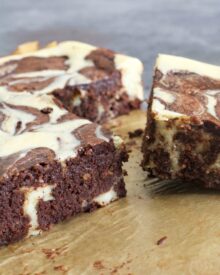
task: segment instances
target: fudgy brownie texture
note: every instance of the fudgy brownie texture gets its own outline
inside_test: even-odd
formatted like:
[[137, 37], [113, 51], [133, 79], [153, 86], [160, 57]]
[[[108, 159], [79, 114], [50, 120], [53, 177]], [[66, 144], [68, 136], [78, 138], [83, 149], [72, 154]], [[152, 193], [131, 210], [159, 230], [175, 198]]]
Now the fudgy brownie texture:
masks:
[[145, 132], [142, 149], [144, 156], [142, 164], [143, 168], [148, 171], [150, 175], [158, 177], [162, 179], [180, 179], [194, 182], [210, 188], [220, 188], [220, 92], [220, 68], [215, 66], [179, 57], [160, 55], [156, 63], [151, 96], [150, 95], [149, 106], [147, 116], [147, 126]]
[[130, 112], [131, 110], [139, 108], [143, 97], [142, 79], [143, 65], [138, 59], [118, 54], [112, 51], [77, 42], [63, 42], [52, 48], [44, 49], [32, 53], [12, 56], [4, 58], [0, 60], [0, 84], [7, 86], [10, 91], [16, 91], [25, 92], [26, 90], [31, 91], [37, 94], [53, 94], [63, 103], [65, 108], [81, 117], [86, 118], [95, 122], [102, 123], [114, 117]]
[[[1, 179], [0, 186], [0, 245], [7, 244], [18, 240], [28, 235], [33, 235], [38, 234], [43, 230], [48, 230], [51, 224], [57, 223], [78, 213], [94, 210], [96, 208], [104, 205], [117, 198], [124, 197], [126, 193], [123, 179], [122, 162], [127, 160], [127, 155], [125, 150], [117, 150], [112, 142], [101, 143], [93, 146], [89, 145], [80, 149], [77, 157], [66, 160], [64, 165], [55, 159], [53, 154], [41, 149], [36, 149], [31, 152], [31, 156], [26, 156], [20, 160], [22, 164], [18, 165], [14, 162], [13, 167], [10, 167], [11, 171]], [[43, 187], [45, 191], [48, 186], [51, 186], [51, 197], [47, 200], [44, 195], [38, 197], [36, 202], [30, 202], [35, 209], [37, 217], [37, 225], [32, 223], [34, 214], [28, 216], [25, 207], [25, 197], [30, 199], [31, 194]], [[99, 197], [100, 194], [107, 194], [106, 198]], [[29, 158], [29, 162], [24, 158]]]
[[[121, 138], [113, 136], [99, 125], [84, 118], [80, 118], [71, 112], [72, 109], [64, 94], [62, 98], [60, 91], [67, 85], [66, 93], [72, 89], [81, 76], [75, 71], [73, 61], [76, 56], [81, 44], [72, 42], [64, 43], [53, 49], [51, 57], [46, 49], [36, 53], [35, 56], [12, 56], [0, 59], [0, 245], [8, 244], [29, 236], [38, 235], [44, 230], [48, 230], [51, 225], [64, 220], [81, 212], [91, 211], [126, 195], [122, 165], [129, 158]], [[114, 56], [100, 61], [99, 52], [94, 51], [93, 64], [99, 64], [100, 71], [95, 74], [112, 74]], [[86, 45], [86, 50], [83, 55], [88, 56], [88, 50]], [[83, 74], [94, 74], [88, 70]], [[73, 86], [69, 85], [71, 81], [75, 81]], [[86, 83], [92, 87], [95, 83]], [[107, 71], [102, 72], [104, 65]], [[71, 50], [76, 51], [71, 56]], [[93, 120], [97, 120], [94, 114]], [[86, 67], [80, 65], [81, 69]]]

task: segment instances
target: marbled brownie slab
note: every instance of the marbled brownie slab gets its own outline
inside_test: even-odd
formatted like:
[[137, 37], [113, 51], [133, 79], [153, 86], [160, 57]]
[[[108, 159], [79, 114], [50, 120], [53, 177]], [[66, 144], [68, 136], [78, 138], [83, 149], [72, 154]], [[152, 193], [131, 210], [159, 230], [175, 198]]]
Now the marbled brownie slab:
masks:
[[[123, 177], [122, 162], [127, 160], [127, 154], [121, 139], [108, 133], [100, 126], [84, 118], [80, 118], [67, 110], [53, 94], [71, 83], [75, 83], [72, 87], [88, 80], [86, 76], [76, 71], [80, 68], [85, 69], [85, 64], [89, 64], [96, 70], [95, 66], [92, 61], [81, 58], [88, 55], [88, 49], [85, 45], [85, 49], [76, 43], [69, 42], [61, 44], [52, 50], [42, 50], [32, 55], [12, 56], [0, 59], [0, 194], [0, 245], [7, 244], [21, 239], [25, 237], [38, 234], [45, 230], [49, 229], [51, 224], [55, 224], [81, 212], [90, 211], [98, 207], [103, 206], [121, 197], [125, 196], [126, 192]], [[76, 53], [82, 48], [79, 57]]]
[[51, 47], [35, 51], [7, 57], [0, 59], [0, 85], [5, 87], [10, 91], [24, 92], [28, 91], [37, 95], [48, 94], [53, 94], [64, 104], [65, 108], [81, 117], [83, 117], [95, 122], [101, 123], [119, 115], [126, 114], [133, 109], [139, 108], [143, 95], [142, 79], [143, 65], [138, 59], [119, 54], [109, 50], [92, 46], [78, 42], [70, 41], [56, 44]]
[[198, 182], [206, 187], [220, 188], [220, 67], [207, 64], [180, 57], [164, 55], [159, 55], [155, 67], [152, 91], [149, 104], [147, 125], [143, 143], [143, 149], [144, 159], [142, 163], [144, 169], [148, 170], [152, 175], [164, 179], [178, 179]]

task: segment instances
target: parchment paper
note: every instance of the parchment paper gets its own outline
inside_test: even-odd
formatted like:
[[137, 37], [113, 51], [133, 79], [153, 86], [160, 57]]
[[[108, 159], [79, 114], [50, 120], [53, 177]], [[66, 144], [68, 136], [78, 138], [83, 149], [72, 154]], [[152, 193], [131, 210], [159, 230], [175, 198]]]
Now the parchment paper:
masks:
[[125, 140], [131, 150], [130, 159], [125, 166], [128, 172], [126, 179], [128, 193], [127, 198], [118, 201], [93, 213], [80, 215], [64, 223], [55, 226], [49, 231], [38, 237], [34, 237], [0, 249], [0, 274], [42, 275], [47, 274], [88, 274], [109, 275], [118, 274], [128, 275], [135, 274], [219, 274], [220, 266], [220, 194], [214, 191], [200, 190], [185, 183], [170, 183], [147, 179], [146, 174], [139, 166], [142, 157], [140, 151], [141, 137], [129, 139], [127, 133], [138, 128], [144, 128], [146, 118], [144, 112], [138, 111], [115, 120], [112, 127], [114, 132], [121, 135]]

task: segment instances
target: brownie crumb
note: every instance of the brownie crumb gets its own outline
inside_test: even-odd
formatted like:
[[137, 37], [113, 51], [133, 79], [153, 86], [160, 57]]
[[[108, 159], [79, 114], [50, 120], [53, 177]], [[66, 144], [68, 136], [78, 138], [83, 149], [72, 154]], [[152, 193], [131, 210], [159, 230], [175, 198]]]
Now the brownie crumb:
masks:
[[155, 243], [158, 245], [164, 244], [163, 243], [167, 238], [167, 236], [165, 236], [161, 238]]
[[112, 270], [110, 274], [113, 275], [113, 274], [117, 274], [119, 270], [123, 269], [126, 265], [131, 263], [132, 261], [133, 260], [128, 260], [124, 262], [123, 262], [119, 265], [115, 266]]
[[44, 248], [46, 249], [42, 249], [42, 251], [48, 259], [53, 259], [58, 256], [62, 254], [66, 251], [66, 247], [62, 247], [64, 248], [58, 248], [48, 249]]
[[62, 271], [65, 272], [69, 270], [63, 265], [58, 265], [60, 266], [56, 266], [55, 265], [54, 270], [58, 271]]
[[139, 128], [140, 129], [137, 129], [131, 132], [128, 132], [129, 138], [132, 138], [139, 137], [143, 134], [143, 130]]
[[58, 257], [58, 255], [55, 249], [42, 249], [42, 251], [48, 259], [54, 259], [57, 255]]
[[93, 265], [93, 267], [99, 270], [106, 268], [105, 267], [102, 262], [103, 261], [98, 260], [100, 261], [95, 261]]
[[123, 169], [123, 176], [127, 176], [128, 174], [127, 170]]
[[50, 107], [46, 107], [46, 108], [41, 109], [41, 112], [44, 114], [50, 114], [53, 110], [54, 109]]
[[[111, 272], [110, 275], [113, 275], [118, 273], [118, 268], [114, 268]], [[119, 269], [123, 268], [123, 266], [121, 267], [119, 267]]]

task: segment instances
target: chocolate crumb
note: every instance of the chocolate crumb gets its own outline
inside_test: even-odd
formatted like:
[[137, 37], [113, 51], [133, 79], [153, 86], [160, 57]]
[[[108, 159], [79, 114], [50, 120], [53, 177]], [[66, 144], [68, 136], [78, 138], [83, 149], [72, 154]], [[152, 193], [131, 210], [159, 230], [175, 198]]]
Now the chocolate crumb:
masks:
[[60, 254], [57, 254], [56, 250], [54, 249], [42, 249], [42, 251], [46, 256], [48, 259], [53, 259]]
[[139, 128], [140, 129], [137, 129], [131, 132], [128, 132], [129, 138], [132, 138], [139, 137], [143, 134], [143, 130]]
[[58, 256], [64, 254], [67, 248], [65, 247], [59, 247], [61, 248], [46, 249], [47, 248], [43, 249], [42, 250], [42, 251], [48, 259], [53, 259]]
[[46, 107], [46, 108], [41, 109], [41, 112], [44, 114], [50, 114], [53, 110], [54, 109], [50, 107]]
[[56, 266], [55, 265], [54, 270], [59, 271], [64, 271], [62, 272], [68, 271], [66, 267], [62, 265], [58, 265], [60, 266]]
[[113, 275], [113, 274], [117, 274], [119, 270], [124, 268], [126, 265], [131, 263], [132, 262], [131, 258], [130, 260], [128, 260], [124, 262], [123, 262], [119, 265], [114, 267], [111, 272], [110, 274]]
[[163, 243], [167, 238], [167, 236], [165, 236], [161, 238], [157, 241], [156, 245], [157, 244], [158, 245], [164, 244]]
[[105, 267], [102, 262], [103, 261], [98, 260], [100, 261], [96, 261], [93, 263], [93, 267], [99, 270], [106, 268]]
[[124, 168], [123, 170], [123, 176], [127, 176], [128, 174], [128, 173]]

